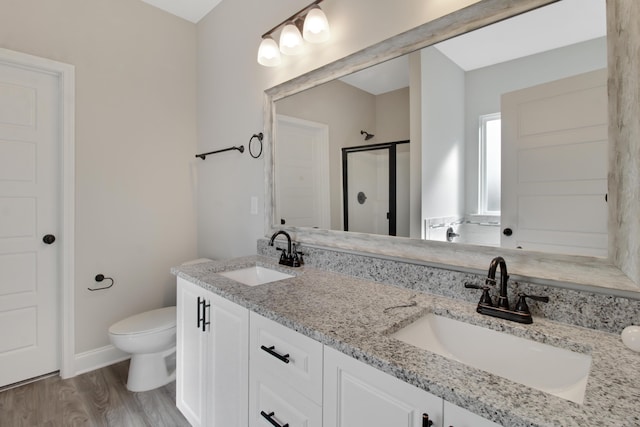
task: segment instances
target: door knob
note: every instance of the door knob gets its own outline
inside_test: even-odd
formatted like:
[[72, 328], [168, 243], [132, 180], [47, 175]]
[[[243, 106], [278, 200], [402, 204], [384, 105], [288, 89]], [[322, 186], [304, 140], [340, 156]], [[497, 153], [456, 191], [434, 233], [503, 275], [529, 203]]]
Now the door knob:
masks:
[[54, 235], [50, 234], [46, 234], [42, 239], [44, 243], [49, 245], [55, 242], [56, 239]]
[[513, 232], [511, 228], [506, 228], [503, 230], [503, 234], [506, 236], [510, 236], [514, 233]]

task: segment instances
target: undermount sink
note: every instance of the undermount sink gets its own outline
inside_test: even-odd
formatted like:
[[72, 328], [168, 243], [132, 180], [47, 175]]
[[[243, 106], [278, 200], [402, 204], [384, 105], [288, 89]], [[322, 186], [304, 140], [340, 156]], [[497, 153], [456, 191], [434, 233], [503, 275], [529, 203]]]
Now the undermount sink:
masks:
[[583, 403], [585, 391], [591, 363], [591, 356], [518, 337], [430, 313], [391, 335], [391, 337], [412, 345], [513, 381], [574, 402], [579, 404]]
[[221, 275], [246, 285], [253, 286], [260, 285], [294, 277], [293, 275], [285, 273], [279, 271], [256, 265], [250, 267], [218, 273]]

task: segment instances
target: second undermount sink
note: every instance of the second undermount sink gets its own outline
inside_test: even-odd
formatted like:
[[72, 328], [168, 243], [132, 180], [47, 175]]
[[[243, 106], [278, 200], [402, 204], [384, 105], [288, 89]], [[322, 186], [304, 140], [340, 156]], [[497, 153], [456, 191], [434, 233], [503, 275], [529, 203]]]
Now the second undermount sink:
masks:
[[293, 277], [295, 276], [292, 275], [268, 268], [256, 265], [250, 267], [218, 273], [221, 275], [246, 285], [251, 286], [261, 285]]
[[391, 337], [412, 345], [516, 382], [577, 403], [583, 404], [585, 391], [591, 363], [591, 356], [522, 338], [430, 313], [391, 335]]

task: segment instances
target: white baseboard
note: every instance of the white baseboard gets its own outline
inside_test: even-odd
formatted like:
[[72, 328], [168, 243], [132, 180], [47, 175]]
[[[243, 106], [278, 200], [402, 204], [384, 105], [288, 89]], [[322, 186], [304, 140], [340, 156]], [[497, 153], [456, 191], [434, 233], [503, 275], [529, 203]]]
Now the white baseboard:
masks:
[[121, 351], [117, 349], [112, 345], [108, 345], [106, 346], [81, 353], [75, 355], [75, 361], [74, 366], [75, 375], [78, 375], [98, 369], [130, 358], [130, 354]]

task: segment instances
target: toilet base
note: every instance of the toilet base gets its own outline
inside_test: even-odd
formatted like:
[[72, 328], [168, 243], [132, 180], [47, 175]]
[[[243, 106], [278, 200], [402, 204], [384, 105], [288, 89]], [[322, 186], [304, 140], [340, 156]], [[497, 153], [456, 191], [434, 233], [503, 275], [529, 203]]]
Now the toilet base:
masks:
[[175, 380], [176, 374], [175, 368], [170, 371], [167, 365], [167, 359], [175, 354], [176, 348], [174, 347], [162, 352], [147, 354], [133, 354], [130, 361], [127, 384], [127, 390], [134, 392], [141, 392], [151, 390], [165, 385]]

